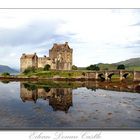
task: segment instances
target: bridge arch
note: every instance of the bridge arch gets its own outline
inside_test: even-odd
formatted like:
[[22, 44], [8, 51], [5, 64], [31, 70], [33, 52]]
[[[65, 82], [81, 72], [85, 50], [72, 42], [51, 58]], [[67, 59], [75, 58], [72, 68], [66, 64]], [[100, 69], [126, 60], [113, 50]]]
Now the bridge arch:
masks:
[[110, 81], [112, 77], [112, 76], [116, 74], [114, 73], [110, 73], [110, 75], [109, 73], [107, 77], [109, 78]]
[[111, 70], [113, 71], [107, 71], [105, 72], [105, 76], [106, 80], [112, 80], [112, 76], [117, 75], [118, 75], [119, 78], [119, 71], [115, 71]]
[[134, 79], [134, 72], [132, 71], [121, 71], [120, 74], [120, 80], [129, 79], [127, 78]]
[[102, 73], [98, 73], [98, 77], [101, 81], [105, 81], [105, 78], [104, 73], [100, 72]]

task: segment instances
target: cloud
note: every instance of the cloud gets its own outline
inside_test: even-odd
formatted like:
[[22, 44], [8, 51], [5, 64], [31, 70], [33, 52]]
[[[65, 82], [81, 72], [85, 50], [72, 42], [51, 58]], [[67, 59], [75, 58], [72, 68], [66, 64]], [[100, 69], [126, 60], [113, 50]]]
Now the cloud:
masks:
[[137, 41], [130, 42], [128, 45], [127, 43], [125, 47], [124, 45], [124, 48], [129, 49], [133, 49], [137, 50], [135, 49], [139, 50], [140, 53], [140, 40], [135, 40]]
[[26, 25], [21, 28], [13, 29], [5, 29], [1, 28], [0, 31], [0, 46], [12, 46], [29, 45], [36, 45], [41, 43], [44, 42], [52, 40], [57, 42], [58, 41], [66, 40], [70, 40], [70, 38], [75, 34], [70, 33], [66, 33], [62, 35], [62, 34], [57, 32], [57, 30], [59, 27], [60, 29], [63, 24], [63, 22], [59, 21], [32, 21], [30, 24]]
[[32, 53], [36, 52], [40, 56], [44, 55], [48, 55], [48, 50], [52, 47], [53, 43], [63, 43], [66, 41], [68, 41], [71, 48], [73, 48], [73, 64], [80, 66], [87, 66], [87, 65], [101, 62], [110, 63], [119, 61], [124, 60], [128, 58], [140, 55], [139, 39], [140, 37], [140, 26], [139, 28], [140, 20], [140, 10], [122, 9], [117, 10], [103, 9], [95, 9], [85, 10], [81, 9], [77, 10], [65, 10], [67, 9], [57, 10], [59, 9], [50, 10], [44, 9], [46, 10], [25, 10], [17, 11], [19, 10], [12, 11], [0, 12], [0, 22], [3, 24], [0, 24], [0, 64], [3, 64], [19, 68], [19, 59], [22, 53]]
[[[3, 64], [9, 65], [12, 67], [20, 68], [19, 67], [19, 59], [22, 53], [32, 53], [37, 52], [38, 55], [44, 55], [48, 54], [49, 48], [51, 48], [54, 42], [60, 42], [62, 43], [66, 41], [71, 42], [71, 40], [74, 40], [75, 33], [70, 32], [66, 32], [68, 31], [62, 33], [59, 31], [58, 33], [58, 29], [59, 29], [65, 24], [63, 21], [59, 20], [38, 20], [40, 21], [35, 20], [33, 21], [32, 21], [28, 24], [26, 24], [23, 26], [19, 28], [0, 28], [0, 53], [1, 59], [0, 63]], [[11, 63], [9, 60], [12, 60], [12, 65]]]
[[131, 25], [132, 26], [140, 26], [140, 22], [138, 22]]

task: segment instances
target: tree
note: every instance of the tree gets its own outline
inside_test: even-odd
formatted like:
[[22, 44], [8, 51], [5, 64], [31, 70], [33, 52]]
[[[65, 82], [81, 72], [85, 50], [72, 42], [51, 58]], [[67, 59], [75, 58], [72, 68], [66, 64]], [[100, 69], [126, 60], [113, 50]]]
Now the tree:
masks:
[[44, 70], [47, 71], [50, 69], [50, 66], [51, 65], [47, 64], [44, 66]]
[[77, 70], [78, 69], [77, 66], [73, 65], [72, 66], [72, 70]]
[[23, 73], [26, 74], [30, 73], [31, 72], [35, 72], [36, 68], [35, 70], [35, 67], [27, 67], [29, 68], [25, 69]]
[[89, 66], [85, 69], [90, 70], [96, 70], [96, 71], [100, 70], [99, 66], [97, 65], [91, 65]]
[[125, 69], [125, 65], [121, 64], [122, 65], [118, 65], [117, 69]]

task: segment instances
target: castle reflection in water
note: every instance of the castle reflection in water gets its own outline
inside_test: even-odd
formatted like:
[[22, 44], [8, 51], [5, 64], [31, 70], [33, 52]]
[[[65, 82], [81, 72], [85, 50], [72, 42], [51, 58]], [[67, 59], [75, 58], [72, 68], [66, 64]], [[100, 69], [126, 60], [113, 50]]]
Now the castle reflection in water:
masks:
[[136, 82], [126, 83], [125, 81], [120, 83], [121, 82], [103, 82], [89, 81], [86, 81], [82, 82], [76, 82], [66, 83], [66, 82], [59, 84], [61, 83], [50, 83], [52, 84], [47, 83], [42, 85], [41, 84], [29, 83], [20, 83], [20, 96], [23, 102], [30, 101], [34, 101], [32, 102], [36, 103], [38, 99], [48, 100], [50, 107], [51, 105], [54, 111], [60, 110], [63, 111], [67, 113], [69, 109], [72, 105], [72, 90], [75, 88], [85, 87], [90, 90], [95, 91], [97, 90], [95, 89], [100, 89], [116, 91], [132, 92], [136, 92], [140, 93], [140, 82]]
[[32, 102], [36, 103], [38, 99], [48, 100], [50, 106], [52, 106], [53, 110], [56, 111], [58, 110], [63, 111], [66, 113], [67, 113], [70, 107], [71, 105], [72, 107], [72, 89], [70, 88], [53, 88], [43, 87], [39, 88], [41, 87], [37, 87], [34, 85], [30, 85], [26, 83], [20, 83], [20, 96], [23, 102], [30, 101], [34, 101]]

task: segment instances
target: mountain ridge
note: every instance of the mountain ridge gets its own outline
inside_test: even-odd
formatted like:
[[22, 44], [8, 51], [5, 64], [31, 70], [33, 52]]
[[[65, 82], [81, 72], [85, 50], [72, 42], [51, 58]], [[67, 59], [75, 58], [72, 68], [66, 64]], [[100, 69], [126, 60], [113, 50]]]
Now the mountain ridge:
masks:
[[117, 65], [124, 64], [126, 66], [140, 66], [140, 57], [136, 58], [132, 58], [122, 61], [115, 63], [111, 63]]
[[125, 68], [128, 70], [138, 70], [139, 72], [140, 68], [140, 58], [139, 57], [137, 58], [132, 58], [122, 61], [115, 63], [98, 63], [97, 65], [99, 66], [100, 70], [113, 70], [117, 69], [118, 65], [122, 65], [121, 64], [125, 65]]
[[11, 73], [18, 73], [18, 71], [8, 66], [4, 65], [0, 65], [0, 73], [6, 72]]

